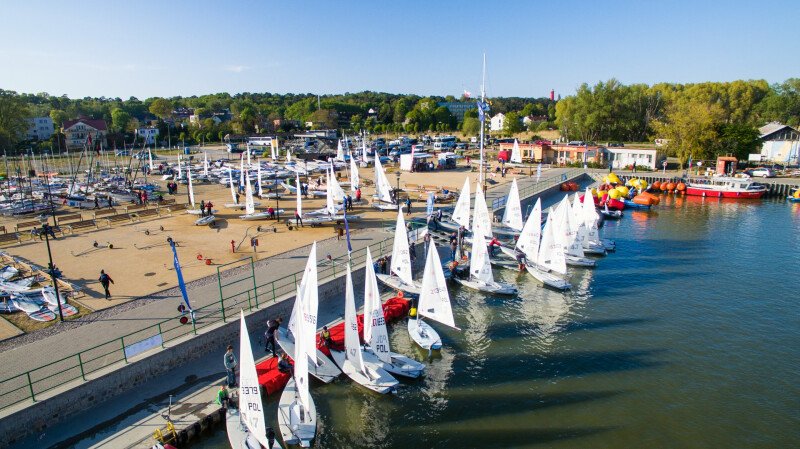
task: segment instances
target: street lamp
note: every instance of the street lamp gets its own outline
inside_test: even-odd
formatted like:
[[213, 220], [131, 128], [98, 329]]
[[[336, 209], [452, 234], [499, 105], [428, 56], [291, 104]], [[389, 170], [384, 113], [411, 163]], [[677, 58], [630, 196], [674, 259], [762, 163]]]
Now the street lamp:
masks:
[[41, 219], [42, 227], [41, 232], [44, 233], [48, 255], [48, 270], [51, 276], [51, 280], [53, 285], [56, 299], [58, 305], [59, 317], [61, 322], [64, 322], [61, 300], [55, 273], [55, 267], [53, 263], [50, 245], [49, 242], [49, 233], [52, 232], [48, 223], [48, 219], [46, 216]]
[[400, 204], [399, 195], [400, 190], [399, 183], [401, 175], [399, 168], [398, 167], [398, 171], [396, 173], [396, 179], [397, 185], [395, 197], [395, 200], [398, 205]]

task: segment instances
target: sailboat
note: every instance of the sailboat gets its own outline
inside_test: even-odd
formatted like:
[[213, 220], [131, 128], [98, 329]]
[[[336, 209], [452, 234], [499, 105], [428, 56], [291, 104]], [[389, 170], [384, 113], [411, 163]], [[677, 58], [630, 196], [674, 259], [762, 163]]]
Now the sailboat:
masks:
[[542, 238], [537, 261], [538, 265], [545, 267], [548, 270], [564, 275], [567, 273], [566, 262], [563, 245], [556, 238], [553, 222], [555, 221], [554, 216], [560, 213], [558, 209], [554, 211], [551, 206], [550, 212], [548, 214], [544, 228], [542, 230]]
[[374, 197], [373, 206], [378, 209], [383, 210], [398, 210], [399, 208], [397, 203], [392, 201], [391, 190], [392, 190], [382, 166], [379, 157], [375, 157], [375, 183], [376, 193]]
[[249, 176], [245, 175], [245, 192], [246, 196], [245, 207], [245, 215], [240, 215], [239, 218], [243, 220], [257, 220], [270, 218], [270, 214], [266, 211], [262, 212], [256, 212], [252, 189]]
[[[309, 391], [309, 360], [307, 355], [308, 335], [315, 337], [315, 331], [314, 327], [301, 318], [296, 321], [294, 329], [298, 334], [297, 342], [293, 348], [294, 369], [292, 377], [284, 388], [279, 400], [277, 418], [281, 435], [285, 445], [299, 445], [303, 447], [309, 447], [316, 434], [317, 418], [316, 407]], [[316, 284], [306, 286], [307, 288], [300, 287], [300, 295], [306, 299], [317, 292]]]
[[360, 184], [360, 180], [358, 168], [354, 157], [350, 157], [350, 186], [351, 192], [355, 193], [359, 188]]
[[512, 152], [510, 156], [510, 162], [518, 164], [522, 164], [522, 158], [521, 153], [517, 139], [514, 139], [513, 147], [512, 148]]
[[420, 294], [421, 283], [413, 281], [412, 269], [410, 258], [408, 236], [402, 210], [398, 212], [398, 217], [396, 223], [390, 270], [391, 275], [381, 274], [377, 274], [377, 279], [394, 290], [401, 290], [409, 293], [416, 294]]
[[392, 374], [413, 378], [419, 377], [424, 371], [425, 365], [405, 356], [391, 351], [380, 294], [370, 251], [368, 246], [365, 263], [364, 314], [364, 338], [366, 345], [362, 353], [362, 357], [365, 361], [374, 363]]
[[469, 178], [466, 178], [461, 190], [455, 206], [450, 218], [453, 222], [444, 222], [438, 223], [443, 227], [452, 231], [457, 231], [461, 226], [468, 230], [470, 227], [470, 185]]
[[448, 291], [441, 263], [435, 243], [431, 241], [426, 259], [421, 291], [418, 304], [417, 316], [409, 318], [407, 326], [409, 334], [412, 340], [424, 349], [435, 350], [440, 349], [442, 345], [441, 339], [436, 331], [432, 327], [422, 320], [423, 316], [439, 322], [453, 328], [458, 329], [455, 325]]
[[584, 257], [583, 245], [579, 240], [579, 227], [583, 225], [583, 221], [576, 220], [572, 212], [572, 209], [567, 194], [557, 207], [559, 221], [554, 221], [556, 238], [564, 248], [565, 258], [567, 265], [587, 268], [591, 268], [596, 266], [595, 260]]
[[516, 178], [513, 178], [512, 182], [505, 206], [502, 221], [501, 219], [502, 224], [517, 231], [522, 231], [523, 227], [523, 220], [519, 193]]
[[576, 223], [580, 223], [578, 238], [585, 253], [587, 254], [604, 256], [607, 253], [605, 247], [599, 238], [597, 223], [598, 216], [594, 204], [590, 201], [591, 196], [587, 197], [586, 201], [590, 204], [590, 210], [586, 210], [584, 203], [580, 199], [579, 195], [575, 194], [573, 200], [572, 215]]
[[345, 324], [344, 328], [345, 334], [345, 351], [330, 350], [332, 358], [347, 376], [357, 383], [371, 390], [381, 394], [394, 392], [399, 382], [378, 364], [363, 359], [361, 346], [358, 331], [358, 326], [350, 265], [348, 263], [346, 278], [345, 313]]
[[[277, 332], [277, 340], [283, 351], [289, 354], [294, 354], [297, 340], [298, 342], [305, 334], [306, 342], [306, 347], [311, 363], [308, 369], [310, 374], [325, 383], [329, 383], [341, 374], [341, 370], [322, 353], [316, 347], [316, 326], [318, 310], [316, 251], [316, 242], [314, 242], [305, 269], [303, 278], [299, 287], [290, 319], [288, 329], [279, 328]], [[307, 325], [311, 330], [304, 334], [298, 329], [298, 325], [304, 318], [308, 320]]]
[[513, 295], [517, 294], [517, 288], [512, 284], [498, 282], [494, 280], [488, 253], [481, 227], [477, 226], [477, 219], [473, 225], [472, 235], [473, 239], [469, 273], [469, 279], [463, 279], [457, 276], [453, 276], [453, 279], [460, 284], [471, 289], [487, 293], [496, 294]]
[[[599, 216], [592, 200], [591, 193], [587, 187], [586, 195], [584, 197], [583, 208], [584, 206], [584, 218], [587, 229], [587, 241], [593, 244], [601, 244], [606, 251], [616, 251], [616, 244], [613, 240], [600, 238], [599, 234], [598, 225]], [[622, 213], [621, 211], [614, 211], [620, 213], [620, 218]], [[605, 207], [607, 211], [607, 203]]]
[[[538, 260], [540, 249], [540, 242], [542, 233], [541, 224], [541, 199], [537, 199], [533, 209], [526, 222], [515, 246], [515, 251], [521, 251], [525, 257], [525, 268], [531, 275], [544, 285], [560, 290], [566, 290], [571, 288], [571, 284], [562, 278], [550, 272], [548, 268], [538, 264]], [[502, 252], [516, 260], [516, 254], [510, 249], [505, 247], [501, 247]], [[510, 268], [517, 270], [519, 269], [517, 265], [512, 265]]]
[[228, 407], [227, 411], [226, 426], [229, 441], [232, 449], [262, 447], [276, 449], [281, 447], [272, 435], [271, 442], [268, 436], [262, 398], [249, 335], [243, 311], [240, 311], [240, 360], [241, 366], [239, 386], [239, 408]]

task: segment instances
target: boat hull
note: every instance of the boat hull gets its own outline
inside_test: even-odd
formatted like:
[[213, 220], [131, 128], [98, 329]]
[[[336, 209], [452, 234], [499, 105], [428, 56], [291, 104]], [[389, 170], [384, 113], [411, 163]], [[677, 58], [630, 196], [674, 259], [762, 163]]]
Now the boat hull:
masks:
[[392, 352], [389, 353], [392, 363], [387, 363], [380, 360], [370, 347], [365, 347], [362, 351], [362, 357], [364, 361], [376, 364], [391, 374], [411, 378], [418, 378], [424, 373], [425, 365], [404, 355]]
[[347, 361], [345, 352], [332, 350], [331, 357], [344, 374], [360, 385], [379, 394], [393, 393], [399, 382], [380, 366], [367, 360], [363, 360], [365, 370], [369, 373], [369, 377], [356, 369], [348, 359]]
[[562, 291], [571, 289], [572, 287], [570, 283], [564, 279], [549, 272], [541, 270], [536, 267], [526, 264], [526, 270], [536, 279], [544, 285], [551, 288]]
[[310, 410], [303, 410], [298, 400], [298, 394], [294, 378], [291, 378], [282, 392], [279, 402], [277, 415], [280, 432], [283, 440], [286, 445], [299, 445], [302, 447], [310, 447], [311, 443], [315, 437], [317, 416], [315, 404], [312, 397], [310, 397]]
[[693, 187], [686, 187], [686, 195], [716, 198], [754, 199], [760, 199], [766, 192], [766, 190], [750, 191], [728, 191], [708, 189]]
[[[309, 374], [321, 381], [325, 383], [330, 383], [342, 373], [340, 369], [331, 361], [321, 351], [317, 350], [317, 364], [309, 363]], [[294, 354], [295, 350], [294, 339], [288, 336], [288, 331], [283, 328], [279, 328], [276, 335], [276, 340], [283, 351], [288, 354]]]
[[416, 294], [420, 294], [421, 288], [421, 283], [416, 281], [412, 284], [408, 284], [404, 282], [398, 277], [393, 275], [389, 275], [376, 273], [377, 279], [389, 287], [396, 290], [400, 290], [409, 293]]
[[490, 283], [486, 283], [478, 281], [454, 278], [461, 285], [474, 290], [492, 294], [513, 295], [517, 294], [517, 288], [510, 284], [494, 282]]
[[429, 325], [422, 320], [410, 318], [408, 322], [407, 326], [410, 337], [415, 343], [424, 349], [433, 350], [437, 350], [441, 349], [442, 345], [441, 339], [437, 332]]

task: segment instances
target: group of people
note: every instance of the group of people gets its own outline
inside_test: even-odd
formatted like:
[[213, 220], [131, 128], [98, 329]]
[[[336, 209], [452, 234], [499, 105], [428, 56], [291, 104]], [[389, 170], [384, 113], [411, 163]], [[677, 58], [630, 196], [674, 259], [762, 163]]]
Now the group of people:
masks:
[[166, 186], [168, 190], [168, 193], [172, 195], [176, 194], [178, 190], [178, 186], [177, 182], [173, 181], [170, 181]]
[[442, 221], [443, 213], [442, 209], [438, 209], [437, 211], [432, 214], [428, 215], [426, 219], [427, 223], [429, 229], [438, 230], [438, 223]]
[[211, 201], [206, 202], [203, 200], [201, 200], [200, 205], [200, 212], [203, 217], [212, 215], [212, 209], [213, 205]]

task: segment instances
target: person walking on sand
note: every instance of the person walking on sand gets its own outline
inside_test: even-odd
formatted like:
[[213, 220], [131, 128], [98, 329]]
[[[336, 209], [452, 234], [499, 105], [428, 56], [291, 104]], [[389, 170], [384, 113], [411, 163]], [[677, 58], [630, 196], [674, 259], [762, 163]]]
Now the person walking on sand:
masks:
[[209, 201], [205, 204], [206, 210], [206, 214], [207, 216], [211, 216], [212, 214], [212, 207], [213, 205], [211, 201]]
[[112, 278], [101, 269], [99, 280], [104, 290], [106, 300], [110, 300], [111, 296], [109, 289], [110, 284], [113, 284], [114, 282]]
[[302, 218], [298, 212], [296, 210], [295, 212], [295, 226], [298, 227], [304, 227], [303, 225]]
[[232, 345], [228, 345], [226, 352], [224, 355], [224, 366], [226, 370], [227, 376], [227, 382], [228, 388], [233, 388], [236, 384], [235, 370], [237, 365], [237, 362]]
[[200, 205], [200, 213], [203, 218], [205, 215], [205, 201], [203, 200], [201, 200]]

